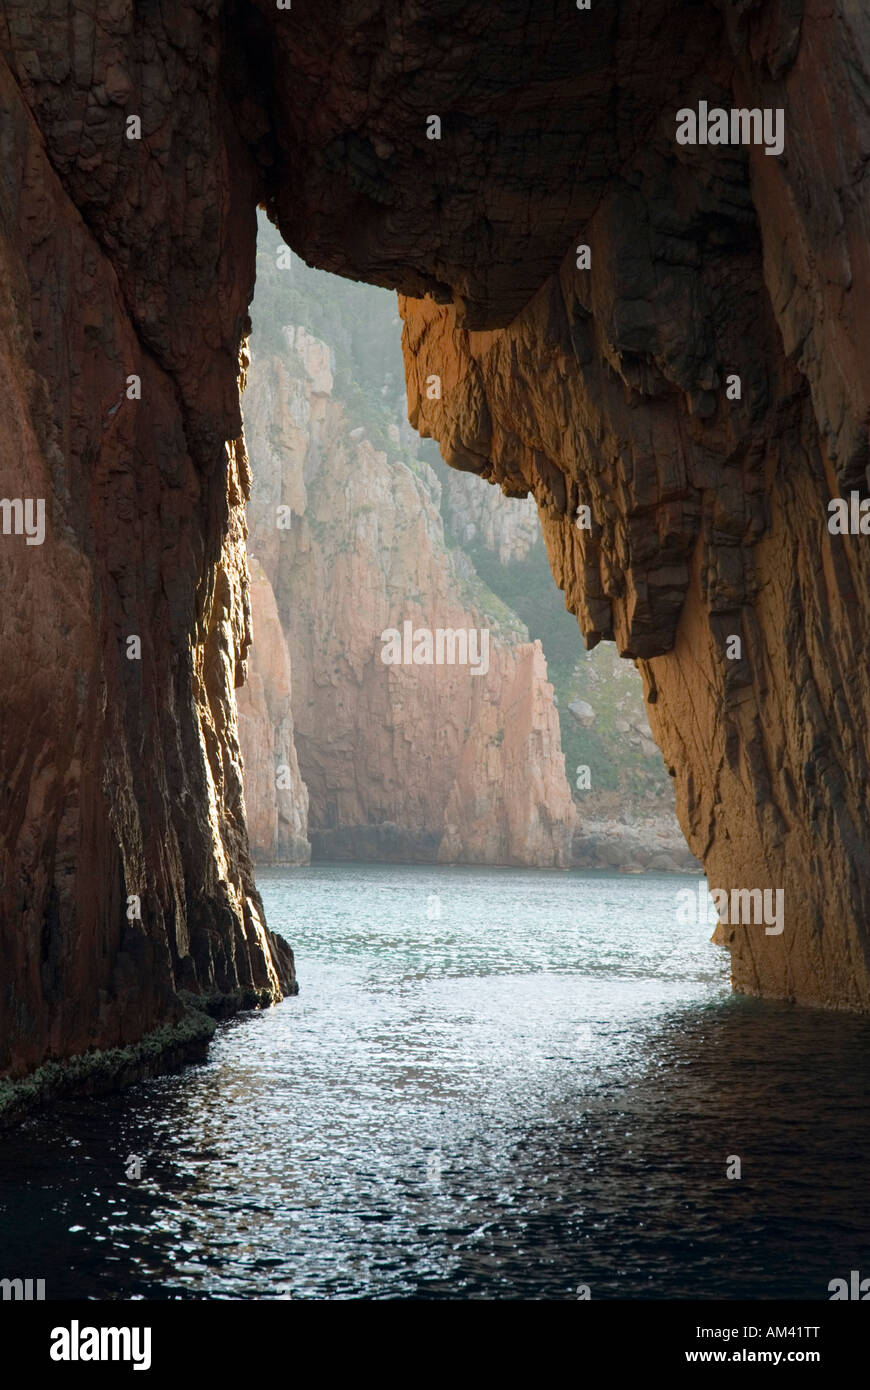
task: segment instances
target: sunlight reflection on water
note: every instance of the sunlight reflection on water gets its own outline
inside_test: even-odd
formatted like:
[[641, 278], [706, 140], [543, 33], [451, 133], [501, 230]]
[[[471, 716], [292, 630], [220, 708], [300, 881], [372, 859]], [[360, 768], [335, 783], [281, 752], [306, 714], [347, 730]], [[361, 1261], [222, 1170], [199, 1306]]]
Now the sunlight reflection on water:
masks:
[[[677, 925], [675, 895], [695, 879], [501, 870], [341, 865], [258, 874], [270, 924], [294, 943], [302, 993], [273, 1010], [236, 1019], [220, 1029], [208, 1064], [32, 1120], [1, 1143], [3, 1258], [47, 1278], [47, 1297], [574, 1297], [581, 1281], [598, 1297], [826, 1297], [829, 1279], [869, 1263], [870, 1205], [861, 1170], [870, 1130], [866, 1085], [870, 1022], [731, 997], [727, 955], [709, 943], [709, 928]], [[725, 1179], [727, 1155], [742, 1156], [742, 1180]], [[143, 1156], [142, 1180], [125, 1177], [130, 1154]]]

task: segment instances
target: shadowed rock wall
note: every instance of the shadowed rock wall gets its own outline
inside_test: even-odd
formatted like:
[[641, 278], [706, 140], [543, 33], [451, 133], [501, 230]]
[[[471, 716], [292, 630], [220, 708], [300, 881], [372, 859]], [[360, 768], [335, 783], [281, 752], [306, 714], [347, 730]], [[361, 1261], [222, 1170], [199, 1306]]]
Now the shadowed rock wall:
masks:
[[[249, 485], [238, 398], [239, 348], [252, 288], [256, 189], [221, 98], [217, 77], [222, 46], [217, 7], [101, 5], [99, 24], [87, 7], [8, 3], [0, 6], [0, 392], [0, 497], [45, 500], [46, 534], [41, 546], [14, 534], [0, 535], [0, 962], [0, 1071], [17, 1074], [55, 1056], [129, 1043], [182, 1013], [179, 991], [210, 995], [259, 990], [265, 1000], [294, 987], [292, 954], [267, 931], [247, 852], [234, 696], [251, 636], [244, 547], [244, 504]], [[141, 117], [141, 139], [126, 138], [128, 111]], [[127, 659], [129, 636], [141, 641], [141, 658]]]

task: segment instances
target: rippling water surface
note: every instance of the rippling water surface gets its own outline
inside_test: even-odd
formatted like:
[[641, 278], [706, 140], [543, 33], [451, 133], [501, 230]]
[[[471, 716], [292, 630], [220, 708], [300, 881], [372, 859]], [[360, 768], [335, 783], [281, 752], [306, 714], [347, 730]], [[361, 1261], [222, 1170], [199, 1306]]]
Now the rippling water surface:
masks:
[[[870, 1191], [868, 1181], [870, 1022], [731, 997], [726, 954], [708, 943], [709, 928], [676, 924], [676, 894], [695, 880], [500, 870], [344, 865], [259, 873], [270, 924], [293, 941], [302, 993], [269, 1012], [237, 1018], [220, 1029], [208, 1063], [112, 1096], [61, 1107], [0, 1140], [0, 1274], [46, 1278], [48, 1298], [576, 1297], [582, 1283], [597, 1297], [828, 1297], [828, 1282], [856, 1268], [870, 1276]], [[125, 1176], [131, 1154], [143, 1158], [141, 1181]], [[741, 1158], [741, 1180], [725, 1178], [730, 1155]]]

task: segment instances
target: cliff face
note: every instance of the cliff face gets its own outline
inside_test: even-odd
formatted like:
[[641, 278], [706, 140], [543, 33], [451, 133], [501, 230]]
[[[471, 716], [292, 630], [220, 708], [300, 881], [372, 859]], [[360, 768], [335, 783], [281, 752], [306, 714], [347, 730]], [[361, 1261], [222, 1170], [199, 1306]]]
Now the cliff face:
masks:
[[457, 471], [450, 471], [443, 480], [445, 496], [445, 517], [458, 541], [467, 544], [478, 544], [496, 555], [503, 566], [523, 560], [538, 540], [540, 532], [537, 510], [531, 499], [515, 500], [514, 505], [505, 505], [504, 496], [498, 490], [481, 487], [479, 479]]
[[[460, 2], [443, 15], [406, 3], [278, 9], [268, 0], [155, 7], [101, 5], [99, 21], [73, 0], [5, 0], [0, 10], [2, 494], [10, 503], [0, 547], [3, 592], [0, 748], [0, 1068], [20, 1070], [95, 1042], [125, 1041], [175, 1013], [178, 985], [208, 992], [257, 981], [273, 996], [293, 983], [290, 955], [266, 934], [248, 863], [233, 690], [242, 680], [249, 635], [241, 509], [248, 483], [238, 403], [238, 351], [248, 326], [257, 200], [264, 198], [291, 246], [321, 267], [401, 290], [413, 415], [456, 465], [538, 499], [553, 568], [589, 642], [611, 637], [642, 664], [653, 731], [675, 772], [680, 820], [714, 887], [785, 888], [786, 931], [728, 927], [737, 987], [816, 1003], [868, 1008], [870, 692], [866, 670], [870, 612], [866, 537], [827, 532], [827, 500], [868, 488], [870, 265], [870, 12], [852, 0], [722, 0], [711, 6], [656, 0], [542, 10], [511, 0], [498, 11]], [[762, 146], [677, 145], [674, 113], [702, 102], [783, 111], [784, 153], [770, 157]], [[28, 547], [11, 503], [45, 501], [45, 540]], [[590, 505], [591, 530], [573, 525], [577, 504]], [[441, 399], [425, 394], [428, 374], [441, 377]], [[142, 659], [125, 656], [130, 635], [141, 637]], [[124, 910], [139, 895], [142, 924]]]
[[238, 693], [239, 736], [243, 760], [246, 814], [251, 851], [256, 863], [298, 865], [310, 862], [311, 846], [307, 834], [309, 795], [299, 769], [294, 737], [291, 661], [271, 584], [261, 566], [252, 560], [250, 587], [254, 640], [249, 656], [247, 680]]
[[[15, 513], [0, 535], [0, 708], [0, 1073], [21, 1074], [49, 1057], [129, 1043], [182, 1013], [179, 990], [208, 995], [258, 989], [265, 1000], [294, 987], [292, 955], [266, 928], [247, 852], [234, 696], [250, 638], [243, 512], [249, 481], [238, 401], [238, 350], [253, 279], [254, 191], [217, 93], [219, 33], [207, 8], [172, 7], [175, 18], [135, 15], [129, 5], [102, 6], [99, 23], [82, 8], [10, 3], [0, 9], [0, 343], [0, 497], [44, 504], [45, 538], [15, 534]], [[127, 111], [141, 115], [141, 139], [125, 138]]]
[[[270, 582], [293, 661], [293, 710], [299, 765], [310, 796], [309, 829], [315, 852], [322, 856], [555, 866], [568, 864], [575, 816], [560, 747], [559, 723], [541, 649], [474, 606], [473, 583], [462, 577], [444, 543], [437, 478], [424, 463], [408, 464], [373, 447], [362, 426], [351, 429], [344, 407], [334, 396], [328, 349], [301, 328], [286, 328], [286, 353], [253, 361], [243, 402], [255, 481], [248, 512], [252, 561]], [[487, 634], [488, 657], [473, 664], [384, 664], [385, 630], [403, 631], [408, 622], [414, 631], [448, 629]], [[260, 791], [248, 769], [284, 760], [247, 736], [243, 720], [247, 797], [254, 853], [270, 857], [258, 827]], [[254, 670], [260, 660], [260, 642], [275, 652], [274, 621], [265, 613], [259, 626], [255, 602]], [[277, 680], [278, 693], [285, 689], [282, 665]], [[275, 679], [265, 685], [274, 704]], [[292, 788], [276, 796], [293, 800]]]

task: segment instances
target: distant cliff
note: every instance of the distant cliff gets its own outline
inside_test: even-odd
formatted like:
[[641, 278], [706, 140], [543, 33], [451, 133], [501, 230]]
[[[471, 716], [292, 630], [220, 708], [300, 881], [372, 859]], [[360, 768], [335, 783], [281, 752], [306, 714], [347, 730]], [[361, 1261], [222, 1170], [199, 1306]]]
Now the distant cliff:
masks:
[[[248, 515], [254, 606], [252, 685], [239, 704], [249, 830], [256, 859], [298, 861], [304, 857], [304, 796], [290, 747], [295, 738], [299, 771], [308, 793], [308, 834], [317, 857], [567, 866], [576, 817], [561, 752], [559, 721], [542, 651], [511, 612], [481, 585], [465, 557], [445, 546], [438, 479], [426, 463], [402, 455], [398, 428], [389, 429], [390, 453], [378, 448], [334, 396], [329, 348], [303, 329], [287, 327], [281, 353], [253, 355], [243, 406], [255, 480]], [[412, 630], [489, 633], [488, 661], [473, 675], [471, 664], [384, 664], [382, 632]], [[283, 766], [285, 786], [274, 785]], [[289, 672], [293, 670], [292, 719]]]
[[534, 546], [541, 544], [541, 534], [536, 505], [532, 497], [507, 501], [500, 489], [483, 486], [477, 476], [442, 466], [437, 470], [443, 486], [443, 511], [446, 523], [462, 546], [480, 546], [496, 555], [500, 564], [506, 566], [525, 559]]
[[292, 689], [290, 656], [279, 617], [272, 587], [261, 566], [254, 560], [250, 560], [250, 587], [253, 629], [256, 639], [250, 652], [247, 680], [237, 694], [240, 744], [243, 758], [246, 809], [251, 848], [258, 862], [291, 865], [309, 863], [312, 854], [307, 835], [309, 795], [300, 773], [296, 753], [291, 699]]

